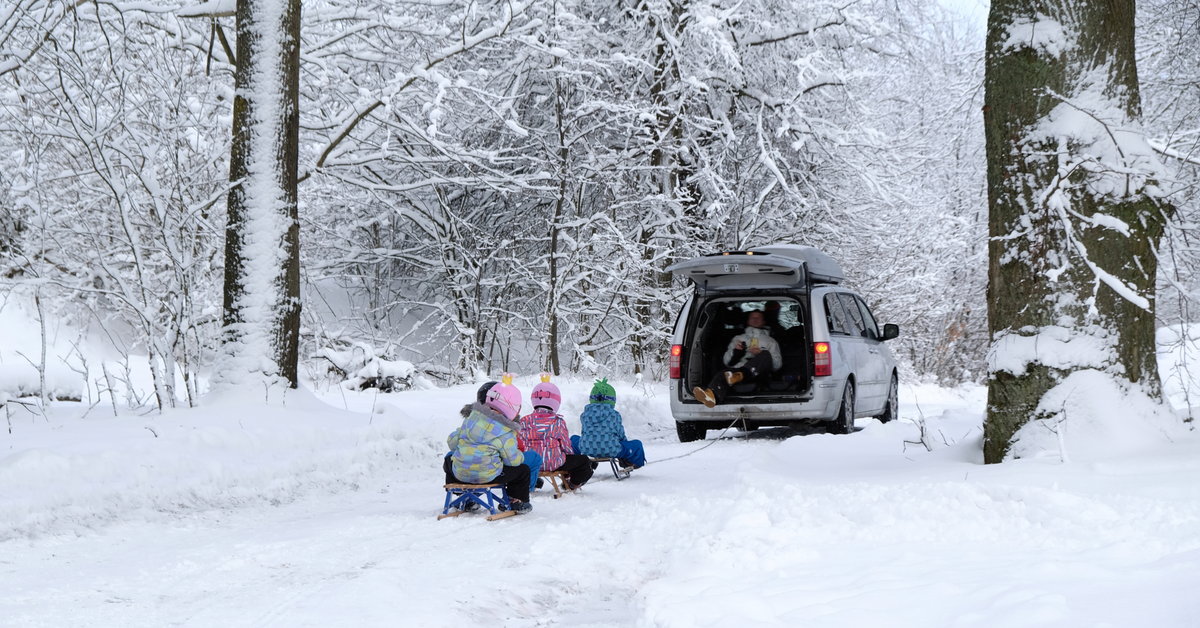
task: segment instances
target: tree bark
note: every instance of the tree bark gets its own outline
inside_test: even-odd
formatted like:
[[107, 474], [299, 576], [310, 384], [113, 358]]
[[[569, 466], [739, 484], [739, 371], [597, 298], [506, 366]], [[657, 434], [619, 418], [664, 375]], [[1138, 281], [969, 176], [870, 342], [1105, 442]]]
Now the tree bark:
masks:
[[[218, 375], [227, 383], [242, 384], [245, 377], [282, 378], [293, 389], [297, 384], [300, 307], [299, 284], [299, 227], [297, 203], [298, 99], [300, 20], [300, 0], [237, 0], [237, 57], [230, 178], [235, 184], [228, 197], [228, 221], [226, 231], [223, 347], [231, 372]], [[269, 355], [250, 355], [266, 345]]]
[[[1140, 108], [1133, 36], [1134, 0], [992, 0], [989, 18], [986, 54], [984, 115], [988, 169], [989, 221], [989, 328], [992, 344], [984, 449], [986, 463], [1002, 462], [1020, 426], [1039, 417], [1038, 403], [1063, 377], [1078, 370], [1097, 369], [1141, 386], [1152, 396], [1160, 396], [1155, 356], [1154, 311], [1157, 262], [1154, 252], [1168, 209], [1155, 195], [1153, 160], [1128, 148], [1144, 141], [1137, 126]], [[1022, 363], [1025, 369], [1004, 366], [1015, 339], [1031, 341], [1017, 346], [1036, 346], [1052, 329], [1058, 338], [1106, 348], [1103, 358], [1074, 363], [1052, 354], [1053, 342]], [[1097, 133], [1091, 140], [1078, 131], [1086, 126]], [[1111, 146], [1107, 158], [1096, 146]]]
[[[559, 237], [568, 194], [568, 178], [570, 167], [570, 149], [567, 143], [565, 123], [565, 102], [567, 97], [561, 80], [557, 76], [554, 80], [555, 94], [555, 128], [557, 141], [558, 177], [557, 195], [554, 200], [549, 229], [548, 286], [546, 299], [547, 335], [547, 367], [553, 375], [558, 376], [561, 372], [559, 349], [559, 318], [558, 314], [559, 300]], [[557, 67], [558, 63], [557, 58], [552, 67]]]

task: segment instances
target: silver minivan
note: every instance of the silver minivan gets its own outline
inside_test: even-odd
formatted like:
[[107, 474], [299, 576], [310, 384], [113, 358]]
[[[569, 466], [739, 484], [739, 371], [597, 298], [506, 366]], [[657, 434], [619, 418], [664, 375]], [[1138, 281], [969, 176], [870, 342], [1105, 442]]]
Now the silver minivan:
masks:
[[[764, 426], [788, 425], [801, 420], [828, 421], [832, 430], [844, 434], [853, 430], [855, 418], [874, 416], [885, 422], [898, 416], [896, 360], [885, 342], [900, 335], [895, 324], [879, 325], [862, 296], [842, 285], [845, 276], [839, 264], [824, 252], [808, 246], [779, 245], [707, 255], [675, 264], [667, 270], [691, 281], [693, 290], [676, 319], [670, 353], [670, 403], [680, 442], [702, 439], [708, 430], [732, 427], [748, 430]], [[782, 353], [782, 366], [768, 375], [732, 385], [722, 403], [709, 407], [693, 398], [693, 388], [704, 387], [728, 369], [723, 360], [732, 339], [744, 331], [748, 312], [764, 311], [766, 327]]]

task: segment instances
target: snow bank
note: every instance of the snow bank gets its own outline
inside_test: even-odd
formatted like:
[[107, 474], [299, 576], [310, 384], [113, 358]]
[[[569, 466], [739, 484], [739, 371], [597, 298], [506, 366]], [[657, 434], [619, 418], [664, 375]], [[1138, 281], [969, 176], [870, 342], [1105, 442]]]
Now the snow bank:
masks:
[[[1187, 427], [1183, 420], [1191, 406], [1200, 405], [1200, 369], [1189, 368], [1200, 356], [1200, 324], [1159, 328], [1157, 335], [1158, 361], [1167, 407], [1154, 402], [1139, 389], [1099, 370], [1086, 368], [1070, 373], [1043, 398], [1036, 411], [1043, 418], [1029, 422], [1019, 430], [1009, 454], [1010, 458], [1045, 459], [1058, 461], [1091, 460], [1140, 452], [1177, 438]], [[1104, 366], [1112, 361], [1110, 344], [1107, 339], [1075, 334], [1065, 328], [1050, 327], [1000, 335], [989, 353], [989, 367], [993, 372], [1002, 371], [1020, 374], [1033, 362], [1060, 369]]]
[[[531, 515], [492, 523], [471, 515], [437, 522], [444, 437], [459, 422], [458, 407], [474, 397], [476, 385], [390, 394], [331, 389], [322, 402], [303, 392], [288, 396], [285, 407], [266, 407], [255, 396], [225, 394], [197, 410], [172, 412], [159, 418], [81, 419], [63, 412], [42, 418], [22, 417], [12, 435], [0, 434], [0, 480], [25, 507], [0, 502], [0, 615], [13, 625], [73, 625], [83, 616], [98, 625], [166, 625], [393, 626], [397, 617], [419, 626], [864, 626], [1003, 626], [1194, 625], [1200, 604], [1188, 588], [1200, 575], [1200, 495], [1194, 490], [1200, 441], [1193, 435], [1139, 456], [1087, 464], [981, 464], [979, 433], [986, 388], [901, 384], [901, 419], [887, 424], [860, 419], [861, 431], [843, 436], [815, 433], [794, 437], [766, 430], [703, 443], [674, 442], [664, 385], [616, 382], [617, 401], [631, 437], [644, 438], [651, 463], [621, 483], [601, 473], [580, 492], [558, 500], [539, 490]], [[564, 410], [574, 431], [592, 380], [563, 378]], [[909, 446], [923, 421], [933, 447]], [[526, 400], [535, 378], [517, 379]]]
[[[114, 417], [87, 411], [83, 404], [62, 403], [53, 405], [47, 418], [20, 411], [13, 420], [11, 433], [0, 435], [0, 486], [6, 487], [5, 501], [0, 502], [0, 539], [85, 530], [117, 521], [161, 519], [192, 511], [287, 503], [303, 496], [385, 487], [389, 481], [422, 472], [436, 483], [447, 435], [461, 423], [460, 407], [475, 398], [476, 384], [392, 394], [333, 390], [322, 401], [306, 390], [288, 391], [280, 404], [266, 405], [261, 393], [231, 388], [209, 396], [199, 408], [173, 410], [160, 415]], [[644, 439], [675, 434], [661, 389], [617, 384], [618, 409], [623, 411], [628, 437]], [[592, 380], [556, 379], [564, 397], [561, 409], [573, 434], [579, 432], [579, 415], [586, 403]], [[537, 378], [524, 377], [516, 379], [529, 412], [528, 396]]]
[[1066, 462], [1073, 460], [1094, 460], [1131, 454], [1158, 447], [1184, 434], [1185, 428], [1180, 418], [1167, 407], [1152, 400], [1139, 388], [1105, 373], [1091, 369], [1072, 372], [1045, 395], [1034, 412], [1043, 417], [1029, 422], [1016, 433], [1008, 457], [1015, 458], [1060, 460]]
[[[40, 378], [37, 367], [33, 364], [9, 363], [0, 363], [0, 406], [8, 398], [39, 397], [41, 387]], [[46, 368], [46, 385], [48, 398], [81, 400], [83, 386], [82, 377], [64, 365], [48, 364]]]
[[[881, 624], [897, 626], [1071, 626], [1130, 625], [1185, 626], [1195, 604], [1171, 593], [1176, 578], [1197, 572], [1195, 562], [1184, 557], [1197, 544], [1186, 540], [1186, 527], [1195, 520], [1195, 508], [1151, 508], [1144, 521], [1134, 506], [1055, 489], [1005, 487], [991, 482], [893, 482], [816, 484], [801, 477], [757, 478], [759, 489], [741, 479], [739, 494], [712, 503], [711, 516], [679, 522], [689, 533], [666, 547], [669, 558], [660, 568], [665, 574], [638, 591], [644, 626], [797, 626], [852, 627]], [[1157, 597], [1157, 604], [1136, 603], [1143, 595]]]
[[444, 447], [445, 433], [392, 406], [380, 405], [371, 413], [338, 411], [302, 391], [290, 391], [283, 406], [264, 406], [262, 400], [236, 396], [220, 398], [199, 409], [170, 411], [160, 416], [79, 417], [84, 408], [77, 404], [56, 404], [48, 419], [26, 416], [13, 421], [12, 433], [0, 436], [0, 486], [5, 486], [5, 499], [0, 504], [0, 539], [86, 529], [120, 520], [168, 518], [180, 512], [288, 502], [303, 494], [353, 490], [365, 483], [374, 484], [430, 464]]

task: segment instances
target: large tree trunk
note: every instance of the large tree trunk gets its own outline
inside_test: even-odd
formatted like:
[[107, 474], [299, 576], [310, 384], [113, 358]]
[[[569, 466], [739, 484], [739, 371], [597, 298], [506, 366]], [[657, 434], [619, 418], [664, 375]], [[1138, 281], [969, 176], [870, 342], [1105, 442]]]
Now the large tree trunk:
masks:
[[1045, 394], [1072, 372], [1091, 368], [1139, 385], [1154, 397], [1160, 394], [1154, 342], [1154, 296], [1157, 262], [1153, 250], [1162, 232], [1165, 208], [1159, 204], [1152, 181], [1157, 167], [1137, 127], [1140, 109], [1133, 37], [1134, 0], [992, 0], [988, 27], [984, 116], [987, 147], [990, 218], [989, 277], [990, 382], [984, 444], [985, 462], [994, 463], [1004, 458], [1019, 427], [1046, 413], [1037, 407]]
[[237, 183], [228, 196], [224, 296], [223, 364], [217, 377], [219, 384], [248, 384], [252, 380], [285, 381], [290, 387], [296, 387], [300, 315], [299, 280], [299, 231], [297, 198], [298, 100], [300, 0], [237, 0], [237, 60], [230, 180]]

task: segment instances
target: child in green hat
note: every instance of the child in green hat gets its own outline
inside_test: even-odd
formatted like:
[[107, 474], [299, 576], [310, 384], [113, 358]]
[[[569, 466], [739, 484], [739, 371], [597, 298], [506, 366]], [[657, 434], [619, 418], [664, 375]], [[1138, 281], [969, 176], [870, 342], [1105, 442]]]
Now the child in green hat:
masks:
[[637, 440], [627, 440], [620, 413], [615, 409], [616, 391], [604, 378], [595, 382], [589, 397], [589, 404], [585, 407], [581, 416], [581, 435], [572, 437], [573, 448], [578, 453], [592, 457], [611, 457], [618, 458], [622, 465], [638, 468], [645, 464], [645, 456], [642, 443]]

